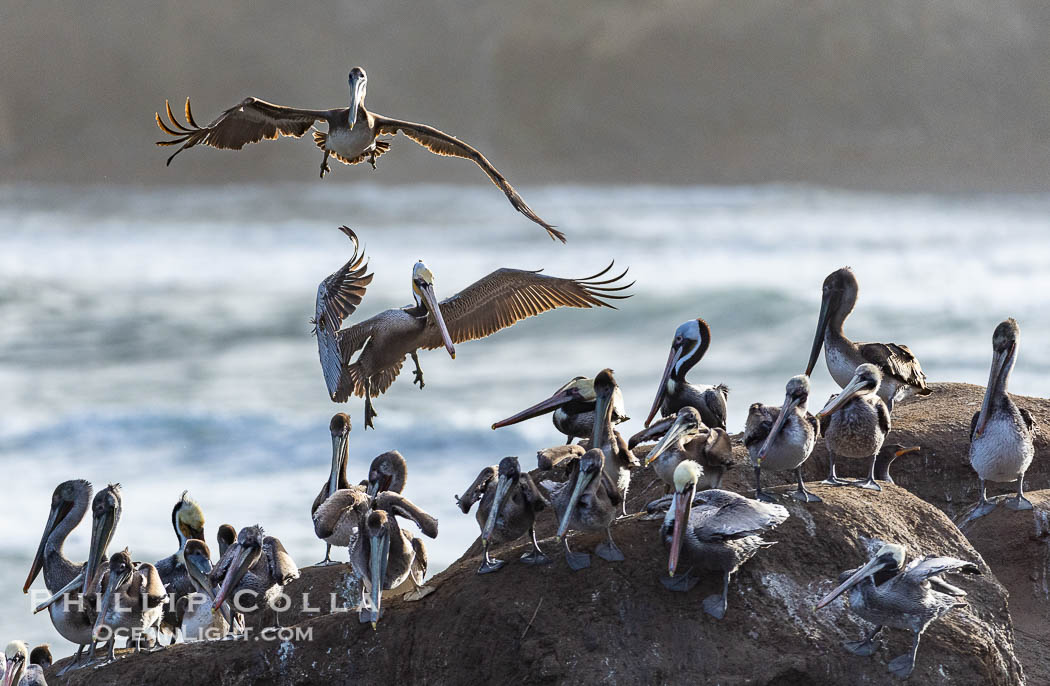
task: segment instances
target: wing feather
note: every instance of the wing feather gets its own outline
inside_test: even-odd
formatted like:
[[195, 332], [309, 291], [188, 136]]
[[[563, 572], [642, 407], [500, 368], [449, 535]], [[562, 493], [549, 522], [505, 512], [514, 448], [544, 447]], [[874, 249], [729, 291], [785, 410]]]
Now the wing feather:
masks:
[[879, 367], [881, 371], [899, 381], [918, 388], [919, 395], [928, 395], [930, 391], [927, 385], [926, 377], [917, 359], [907, 346], [893, 343], [859, 343], [858, 347], [861, 355], [866, 362], [872, 363]]
[[690, 524], [700, 538], [736, 538], [754, 535], [775, 527], [788, 518], [788, 510], [782, 506], [755, 501], [731, 492], [714, 489], [710, 489], [705, 492], [706, 503], [699, 505], [694, 505], [690, 517]]
[[348, 356], [344, 355], [344, 341], [340, 331], [343, 321], [353, 313], [362, 300], [374, 276], [366, 271], [368, 267], [356, 234], [345, 225], [339, 229], [352, 241], [354, 248], [353, 256], [338, 270], [322, 281], [317, 290], [314, 322], [314, 332], [317, 338], [320, 362], [330, 397], [338, 403], [337, 396], [346, 395], [344, 369]]
[[961, 560], [956, 558], [946, 557], [927, 556], [910, 563], [903, 575], [909, 582], [918, 584], [931, 578], [946, 573], [959, 572], [971, 574], [982, 574], [978, 566], [972, 562]]

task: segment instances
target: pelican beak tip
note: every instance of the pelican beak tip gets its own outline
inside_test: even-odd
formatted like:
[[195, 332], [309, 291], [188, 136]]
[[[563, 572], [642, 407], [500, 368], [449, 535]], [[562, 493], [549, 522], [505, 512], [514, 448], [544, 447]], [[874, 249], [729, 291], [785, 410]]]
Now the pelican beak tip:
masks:
[[371, 624], [373, 631], [377, 631], [377, 623], [376, 621], [372, 621]]

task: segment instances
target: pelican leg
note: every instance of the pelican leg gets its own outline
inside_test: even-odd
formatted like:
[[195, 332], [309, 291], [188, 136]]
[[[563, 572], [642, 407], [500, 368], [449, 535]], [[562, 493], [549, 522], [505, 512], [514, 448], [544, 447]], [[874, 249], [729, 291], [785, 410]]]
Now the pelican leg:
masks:
[[422, 370], [418, 358], [417, 352], [414, 349], [410, 354], [415, 366], [413, 384], [418, 383], [421, 390], [424, 388], [424, 379]]
[[331, 169], [328, 163], [330, 152], [326, 149], [324, 153], [322, 162], [320, 166], [320, 178], [324, 178], [325, 174], [331, 172]]
[[797, 490], [791, 494], [792, 497], [803, 502], [822, 502], [821, 498], [807, 490], [805, 486], [802, 474], [801, 466], [795, 469], [797, 481]]
[[341, 563], [332, 560], [330, 556], [332, 547], [331, 544], [326, 544], [326, 551], [325, 558], [319, 562], [314, 565], [319, 567], [336, 565]]
[[755, 474], [756, 494], [755, 499], [763, 502], [774, 503], [776, 502], [774, 497], [764, 492], [761, 487], [761, 476], [760, 478], [761, 468], [756, 466], [754, 469]]
[[828, 453], [829, 467], [829, 476], [824, 481], [820, 482], [825, 485], [840, 486], [848, 485], [850, 483], [836, 476], [835, 459], [834, 455], [829, 449]]
[[365, 379], [365, 429], [370, 428], [374, 429], [373, 418], [377, 417], [378, 413], [375, 411], [371, 401], [371, 384], [370, 379]]
[[913, 670], [921, 636], [925, 627], [916, 633], [911, 653], [899, 656], [888, 663], [889, 671], [899, 678], [904, 679], [908, 678], [911, 674]]
[[566, 438], [567, 439], [565, 445], [571, 445], [574, 437], [571, 435], [567, 435]]
[[85, 646], [84, 644], [78, 645], [77, 651], [74, 656], [72, 661], [56, 673], [56, 676], [61, 676], [68, 672], [78, 668], [83, 665], [80, 664]]
[[1018, 476], [1017, 485], [1017, 493], [1015, 497], [1008, 499], [1005, 503], [1006, 507], [1016, 511], [1033, 509], [1034, 507], [1030, 500], [1025, 497], [1023, 493], [1023, 474]]
[[696, 586], [699, 581], [699, 577], [692, 572], [691, 568], [683, 574], [672, 577], [668, 576], [660, 578], [661, 584], [669, 590], [677, 592], [687, 592]]
[[595, 554], [601, 558], [609, 562], [620, 562], [626, 560], [623, 554], [619, 549], [614, 542], [611, 535], [611, 529], [607, 529], [607, 542], [599, 544], [595, 549]]
[[881, 491], [882, 489], [876, 481], [874, 477], [875, 475], [875, 466], [877, 459], [877, 453], [872, 459], [869, 468], [869, 476], [865, 479], [851, 482], [850, 485], [868, 490]]
[[534, 526], [530, 526], [530, 533], [533, 549], [520, 557], [520, 561], [526, 564], [533, 565], [542, 565], [549, 564], [553, 561], [543, 552], [538, 543]]
[[728, 590], [731, 574], [727, 571], [724, 575], [723, 593], [720, 596], [716, 594], [706, 597], [703, 602], [703, 608], [708, 614], [717, 619], [722, 619], [725, 615], [728, 603]]
[[567, 564], [572, 570], [577, 571], [584, 569], [590, 566], [590, 556], [585, 553], [575, 552], [570, 549], [567, 537], [562, 540], [565, 548], [565, 556]]
[[980, 493], [979, 500], [972, 511], [968, 516], [966, 521], [971, 521], [986, 515], [995, 509], [996, 503], [987, 500], [986, 493], [986, 483], [984, 479], [980, 479]]
[[491, 558], [489, 554], [489, 547], [486, 543], [484, 547], [484, 560], [477, 571], [478, 575], [490, 573], [497, 571], [502, 568], [506, 563], [502, 560]]
[[879, 624], [867, 635], [862, 640], [854, 641], [847, 641], [842, 644], [847, 651], [855, 655], [866, 657], [872, 655], [875, 651], [877, 647], [874, 640], [883, 627]]

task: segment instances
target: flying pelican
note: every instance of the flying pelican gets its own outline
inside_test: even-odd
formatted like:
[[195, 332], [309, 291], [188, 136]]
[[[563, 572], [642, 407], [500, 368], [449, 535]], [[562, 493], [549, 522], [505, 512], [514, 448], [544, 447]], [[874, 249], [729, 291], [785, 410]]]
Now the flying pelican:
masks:
[[172, 600], [167, 604], [160, 625], [161, 633], [169, 633], [172, 645], [176, 641], [180, 620], [174, 606], [183, 598], [195, 592], [195, 587], [182, 560], [183, 549], [188, 540], [204, 539], [204, 514], [198, 503], [188, 497], [188, 491], [184, 491], [173, 508], [171, 517], [172, 525], [178, 539], [178, 547], [175, 553], [156, 562], [154, 566]]
[[550, 498], [559, 522], [557, 537], [564, 543], [566, 562], [575, 572], [590, 566], [589, 554], [571, 551], [566, 535], [569, 529], [581, 531], [606, 531], [607, 540], [596, 547], [594, 553], [610, 562], [624, 561], [625, 557], [612, 540], [610, 528], [620, 510], [622, 497], [619, 489], [604, 467], [606, 457], [602, 450], [592, 447], [581, 457], [572, 459], [568, 480], [559, 484], [550, 484]]
[[[875, 479], [875, 470], [879, 452], [887, 434], [890, 430], [890, 411], [878, 393], [883, 376], [876, 365], [867, 363], [858, 366], [852, 379], [838, 395], [832, 397], [824, 408], [816, 415], [825, 438], [829, 462], [829, 476], [823, 483], [829, 485], [853, 485], [870, 490], [882, 491]], [[838, 478], [835, 469], [835, 455], [856, 458], [871, 457], [868, 478], [850, 483]]]
[[[221, 586], [211, 608], [218, 610], [229, 599], [231, 608], [244, 613], [255, 612], [270, 604], [281, 593], [281, 589], [300, 576], [298, 568], [279, 540], [272, 536], [267, 536], [259, 525], [242, 528], [235, 543], [230, 546], [211, 572], [210, 579], [212, 586]], [[274, 615], [279, 620], [279, 612]]]
[[1019, 328], [1015, 320], [1011, 318], [1000, 323], [993, 333], [993, 360], [981, 410], [973, 415], [970, 428], [970, 463], [980, 479], [980, 498], [969, 519], [975, 519], [992, 511], [996, 504], [986, 499], [986, 481], [1003, 482], [1016, 482], [1016, 496], [1006, 501], [1006, 506], [1015, 510], [1033, 509], [1033, 505], [1023, 494], [1024, 475], [1033, 460], [1035, 423], [1030, 412], [1017, 407], [1007, 392], [1009, 377], [1016, 360], [1019, 332]]
[[685, 376], [705, 355], [710, 345], [711, 333], [709, 325], [701, 317], [681, 324], [676, 330], [666, 365], [662, 375], [654, 401], [645, 423], [648, 428], [659, 409], [662, 416], [674, 415], [681, 408], [688, 405], [698, 410], [705, 426], [725, 429], [729, 388], [723, 384], [712, 386], [687, 383]]
[[[552, 419], [555, 428], [566, 436], [568, 445], [575, 438], [589, 438], [593, 435], [595, 416], [595, 402], [594, 379], [578, 375], [561, 387], [550, 397], [508, 418], [492, 424], [493, 430], [514, 424], [553, 411]], [[625, 413], [622, 392], [617, 388], [613, 397], [613, 411], [612, 420], [614, 424], [619, 424], [630, 419]]]
[[117, 635], [126, 631], [133, 642], [138, 646], [137, 636], [151, 628], [158, 628], [164, 609], [167, 593], [153, 564], [132, 562], [130, 551], [126, 549], [111, 556], [109, 560], [108, 575], [104, 584], [105, 590], [93, 630], [94, 641], [108, 640], [108, 661], [112, 662], [115, 658], [114, 653]]
[[966, 606], [958, 599], [966, 596], [965, 592], [940, 578], [941, 574], [952, 572], [980, 574], [980, 569], [973, 563], [949, 557], [928, 556], [913, 561], [905, 567], [906, 548], [895, 544], [885, 544], [867, 564], [858, 569], [845, 572], [838, 578], [841, 584], [819, 602], [815, 609], [823, 608], [844, 592], [849, 591], [849, 607], [860, 617], [876, 625], [873, 631], [860, 641], [850, 641], [843, 644], [848, 651], [859, 656], [870, 656], [876, 649], [874, 639], [884, 626], [910, 630], [916, 633], [910, 654], [904, 654], [890, 661], [888, 671], [901, 678], [907, 678], [912, 673], [921, 635], [931, 622], [945, 615], [954, 608]]
[[843, 332], [843, 324], [855, 306], [859, 289], [859, 285], [851, 269], [844, 267], [830, 274], [824, 281], [821, 307], [810, 357], [805, 374], [811, 376], [822, 345], [825, 351], [826, 364], [833, 379], [842, 389], [848, 384], [858, 366], [867, 363], [875, 365], [879, 370], [883, 379], [878, 395], [892, 412], [894, 402], [914, 394], [927, 395], [931, 392], [919, 362], [907, 346], [891, 343], [857, 343], [847, 338]]
[[370, 465], [368, 479], [361, 482], [361, 486], [366, 487], [367, 496], [373, 497], [380, 492], [387, 491], [402, 493], [407, 481], [407, 463], [404, 457], [396, 450], [391, 450], [376, 456]]
[[[660, 579], [667, 589], [684, 592], [692, 589], [699, 580], [692, 572], [693, 568], [723, 572], [723, 593], [704, 598], [703, 605], [705, 612], [718, 619], [723, 619], [727, 608], [730, 577], [760, 549], [774, 544], [762, 539], [761, 534], [776, 527], [788, 518], [788, 511], [783, 506], [755, 501], [728, 491], [713, 489], [697, 492], [696, 488], [703, 470], [697, 463], [687, 460], [679, 464], [674, 473], [675, 487], [672, 505], [665, 517], [661, 530], [663, 539], [669, 550], [668, 567], [669, 577]], [[680, 555], [690, 565], [685, 574], [678, 576]]]
[[215, 148], [240, 150], [245, 144], [277, 139], [279, 135], [299, 138], [321, 120], [328, 124], [328, 132], [313, 131], [314, 142], [323, 152], [320, 177], [331, 171], [328, 163], [329, 155], [346, 164], [356, 164], [367, 160], [375, 170], [376, 159], [390, 149], [390, 143], [379, 136], [401, 133], [437, 155], [463, 158], [475, 162], [496, 186], [503, 191], [514, 208], [547, 231], [551, 238], [565, 242], [565, 235], [543, 220], [530, 208], [502, 174], [476, 149], [462, 141], [431, 126], [389, 118], [365, 110], [367, 75], [361, 67], [353, 67], [349, 73], [350, 107], [321, 110], [300, 109], [273, 104], [251, 97], [226, 110], [207, 126], [201, 127], [194, 121], [188, 97], [185, 106], [186, 125], [181, 124], [173, 115], [170, 104], [166, 102], [166, 112], [170, 126], [156, 113], [157, 127], [174, 138], [156, 142], [161, 146], [183, 145], [166, 160], [168, 165], [183, 150], [202, 144]]
[[[328, 277], [318, 288], [314, 321], [321, 365], [331, 400], [344, 403], [352, 394], [365, 399], [365, 427], [373, 427], [372, 419], [376, 416], [371, 400], [387, 390], [399, 374], [406, 355], [410, 355], [415, 365], [415, 382], [423, 388], [423, 374], [418, 361], [417, 350], [443, 348], [455, 359], [455, 344], [486, 337], [527, 317], [560, 307], [614, 307], [607, 300], [631, 297], [617, 293], [634, 284], [612, 286], [627, 273], [599, 281], [612, 268], [612, 264], [593, 276], [578, 280], [550, 277], [535, 271], [500, 269], [477, 281], [450, 298], [438, 303], [434, 288], [434, 276], [421, 260], [414, 265], [411, 280], [415, 305], [385, 311], [341, 331], [342, 321], [355, 311], [373, 275], [365, 273], [364, 257], [353, 231], [343, 226], [342, 231], [354, 242], [355, 253], [343, 268]], [[348, 360], [359, 351], [357, 361], [351, 364]]]
[[224, 555], [227, 549], [236, 541], [237, 531], [231, 524], [223, 523], [217, 530], [216, 535], [220, 559]]
[[[654, 471], [667, 488], [668, 494], [673, 489], [675, 468], [684, 460], [693, 460], [703, 467], [703, 488], [720, 488], [726, 471], [734, 465], [731, 439], [724, 429], [705, 426], [698, 411], [693, 407], [687, 405], [678, 410], [677, 414], [669, 417], [632, 437], [628, 445], [633, 446], [663, 433], [661, 440], [646, 454], [645, 465], [655, 464]], [[646, 509], [653, 508], [652, 502]]]
[[372, 502], [372, 508], [363, 519], [361, 535], [354, 537], [350, 549], [350, 560], [354, 572], [362, 581], [362, 602], [358, 617], [362, 623], [370, 622], [374, 630], [382, 614], [381, 599], [383, 590], [392, 590], [410, 578], [415, 589], [404, 596], [407, 601], [419, 600], [435, 590], [423, 585], [427, 567], [427, 555], [423, 541], [398, 526], [396, 516], [412, 520], [427, 537], [436, 538], [438, 531], [438, 520], [422, 510], [400, 494], [382, 491]]
[[798, 375], [791, 378], [786, 385], [785, 401], [781, 408], [756, 402], [750, 406], [744, 432], [744, 444], [748, 449], [755, 472], [756, 488], [756, 499], [766, 502], [775, 502], [774, 498], [761, 489], [761, 471], [763, 467], [773, 472], [791, 470], [796, 471], [797, 489], [791, 496], [803, 502], [821, 502], [820, 498], [805, 489], [801, 466], [811, 455], [820, 432], [819, 421], [806, 409], [811, 386], [807, 375]]
[[504, 457], [497, 466], [485, 467], [461, 497], [456, 495], [457, 503], [464, 514], [468, 513], [475, 502], [480, 501], [476, 516], [480, 528], [484, 549], [484, 560], [476, 573], [483, 574], [496, 571], [504, 565], [504, 561], [491, 558], [489, 552], [491, 543], [504, 543], [514, 541], [528, 532], [533, 547], [530, 551], [521, 555], [520, 560], [529, 565], [549, 564], [552, 560], [539, 548], [534, 525], [536, 514], [550, 505], [527, 472], [522, 473], [517, 457]]
[[[337, 491], [351, 488], [347, 475], [347, 465], [349, 457], [349, 434], [351, 430], [351, 421], [348, 415], [340, 412], [334, 415], [330, 421], [330, 432], [332, 440], [332, 451], [330, 473], [328, 480], [323, 485], [311, 506], [311, 518], [316, 519], [318, 510], [326, 500], [333, 496]], [[321, 539], [326, 541], [326, 556], [317, 566], [323, 566], [338, 564], [330, 558], [332, 543], [326, 540], [329, 536], [325, 536]]]
[[176, 610], [180, 630], [185, 641], [204, 640], [225, 636], [230, 631], [229, 611], [228, 604], [223, 604], [221, 613], [214, 612], [211, 607], [215, 599], [215, 591], [211, 583], [210, 575], [212, 568], [210, 551], [203, 540], [189, 539], [179, 551], [180, 561], [187, 571], [187, 575], [195, 591], [176, 600]]

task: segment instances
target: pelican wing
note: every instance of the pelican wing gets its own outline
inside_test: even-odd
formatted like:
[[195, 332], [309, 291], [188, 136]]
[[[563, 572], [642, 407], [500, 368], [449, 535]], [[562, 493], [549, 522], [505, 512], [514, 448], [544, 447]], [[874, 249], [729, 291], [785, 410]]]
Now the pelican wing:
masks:
[[749, 449], [756, 446], [760, 446], [767, 438], [780, 412], [780, 408], [760, 403], [753, 403], [749, 408], [744, 431], [744, 445]]
[[263, 547], [269, 570], [272, 579], [283, 586], [300, 577], [300, 573], [293, 560], [279, 540], [271, 536], [266, 536], [263, 540]]
[[875, 405], [878, 417], [879, 426], [884, 435], [889, 433], [891, 426], [891, 417], [888, 407], [884, 401], [876, 397]]
[[1034, 418], [1030, 411], [1024, 408], [1019, 408], [1019, 412], [1025, 425], [1030, 432], [1035, 433], [1036, 431], [1036, 423]]
[[[589, 308], [594, 307], [616, 308], [606, 300], [627, 298], [631, 296], [617, 294], [634, 284], [610, 286], [625, 275], [626, 271], [612, 278], [600, 280], [613, 267], [612, 262], [603, 271], [583, 279], [569, 279], [547, 276], [538, 272], [503, 268], [491, 273], [440, 304], [440, 309], [454, 344], [486, 337], [525, 318], [561, 307]], [[433, 317], [429, 317], [421, 348], [434, 349], [444, 345]]]
[[481, 500], [490, 482], [497, 478], [498, 470], [498, 466], [489, 466], [481, 470], [476, 478], [466, 490], [462, 496], [455, 496], [457, 504], [464, 514], [469, 512], [474, 503]]
[[493, 183], [503, 191], [514, 208], [536, 223], [545, 228], [551, 238], [565, 242], [565, 235], [539, 217], [525, 202], [507, 180], [485, 157], [480, 151], [458, 139], [431, 126], [393, 119], [374, 114], [377, 134], [395, 135], [400, 132], [437, 155], [457, 157], [472, 160], [484, 171]]
[[348, 395], [347, 380], [344, 373], [345, 361], [343, 346], [339, 330], [344, 320], [352, 314], [363, 299], [367, 287], [373, 279], [373, 274], [367, 272], [364, 253], [361, 249], [356, 234], [345, 225], [339, 228], [354, 244], [354, 255], [338, 270], [322, 281], [317, 290], [314, 323], [314, 332], [317, 337], [320, 362], [330, 397], [337, 402], [341, 395], [344, 401]]
[[859, 343], [858, 347], [861, 355], [866, 362], [872, 363], [879, 367], [882, 372], [889, 375], [898, 381], [919, 388], [919, 395], [928, 395], [930, 391], [927, 386], [926, 377], [917, 359], [907, 346], [893, 343]]
[[170, 103], [166, 102], [166, 113], [170, 125], [165, 123], [158, 112], [155, 117], [158, 127], [173, 138], [155, 142], [161, 146], [183, 145], [166, 160], [168, 165], [182, 151], [200, 144], [220, 149], [240, 150], [246, 144], [275, 139], [281, 136], [300, 137], [319, 120], [328, 120], [335, 110], [314, 110], [285, 107], [250, 97], [226, 110], [207, 126], [201, 127], [194, 121], [188, 97], [185, 106], [186, 124], [180, 123], [172, 113]]
[[715, 489], [704, 491], [705, 504], [694, 506], [690, 518], [690, 522], [700, 538], [739, 538], [760, 533], [765, 530], [773, 528], [788, 518], [788, 511], [783, 506], [755, 501], [731, 492]]
[[434, 517], [420, 508], [405, 497], [400, 494], [389, 491], [383, 491], [373, 499], [373, 509], [386, 511], [390, 514], [412, 520], [427, 537], [434, 538], [438, 535], [438, 520]]
[[963, 591], [940, 579], [933, 578], [945, 573], [958, 572], [973, 574], [981, 574], [980, 570], [974, 563], [950, 557], [943, 557], [927, 556], [920, 559], [914, 560], [908, 565], [902, 577], [912, 584], [919, 585], [926, 581], [930, 581], [938, 590], [954, 595], [966, 595]]

